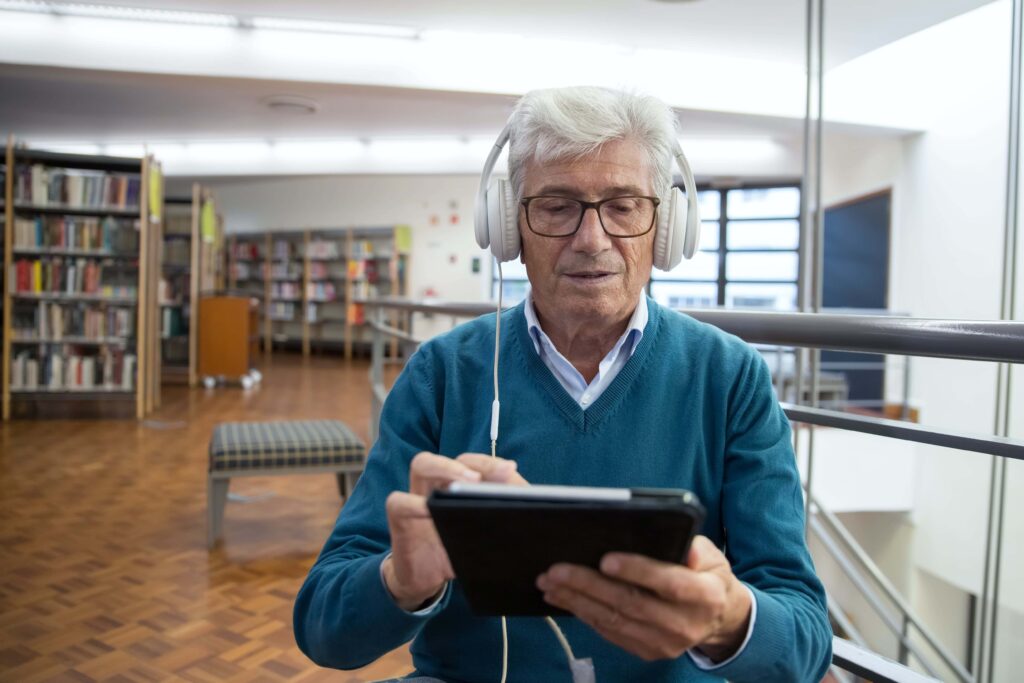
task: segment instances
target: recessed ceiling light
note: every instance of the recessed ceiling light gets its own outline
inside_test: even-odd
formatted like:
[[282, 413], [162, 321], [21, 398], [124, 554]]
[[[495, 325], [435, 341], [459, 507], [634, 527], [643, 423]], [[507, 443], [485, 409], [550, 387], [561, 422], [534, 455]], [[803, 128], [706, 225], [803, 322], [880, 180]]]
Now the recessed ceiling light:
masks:
[[316, 113], [319, 109], [319, 105], [317, 101], [307, 97], [292, 95], [273, 95], [263, 100], [264, 104], [271, 110], [287, 114], [308, 115]]

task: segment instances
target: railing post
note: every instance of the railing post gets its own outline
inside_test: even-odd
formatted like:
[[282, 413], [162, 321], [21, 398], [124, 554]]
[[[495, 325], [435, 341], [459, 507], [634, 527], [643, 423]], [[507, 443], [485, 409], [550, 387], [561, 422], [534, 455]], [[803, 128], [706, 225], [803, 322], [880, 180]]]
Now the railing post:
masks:
[[384, 334], [379, 327], [383, 321], [383, 308], [374, 306], [371, 310], [371, 317], [378, 324], [373, 327], [370, 374], [371, 392], [370, 438], [372, 443], [376, 442], [379, 432], [379, 423], [382, 409], [382, 405], [375, 389], [383, 384], [384, 345], [385, 346]]
[[908, 649], [906, 644], [908, 635], [909, 618], [907, 613], [903, 611], [902, 618], [902, 622], [901, 626], [899, 647], [898, 660], [901, 664], [906, 665], [908, 664]]

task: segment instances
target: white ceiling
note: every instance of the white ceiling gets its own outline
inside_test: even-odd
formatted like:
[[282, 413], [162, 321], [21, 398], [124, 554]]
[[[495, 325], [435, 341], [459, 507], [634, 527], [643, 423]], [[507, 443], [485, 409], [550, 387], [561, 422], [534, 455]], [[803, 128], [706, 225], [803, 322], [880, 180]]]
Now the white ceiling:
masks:
[[[805, 0], [697, 0], [690, 2], [660, 2], [653, 0], [202, 0], [102, 0], [106, 4], [233, 14], [243, 16], [272, 16], [405, 26], [414, 28], [514, 34], [716, 54], [796, 64], [804, 63]], [[838, 64], [993, 0], [830, 0], [826, 4], [825, 42], [828, 65]]]
[[[197, 45], [194, 59], [212, 64], [210, 70], [179, 64], [170, 55], [155, 69], [163, 54], [160, 47], [150, 50], [148, 67], [127, 58], [85, 70], [81, 56], [91, 54], [86, 42], [85, 52], [63, 57], [59, 48], [21, 60], [17, 47], [0, 64], [0, 133], [13, 132], [22, 139], [101, 142], [126, 141], [142, 142], [245, 139], [394, 138], [442, 136], [490, 137], [501, 127], [515, 98], [514, 89], [481, 92], [487, 85], [465, 87], [461, 93], [438, 85], [398, 87], [386, 77], [394, 72], [372, 65], [365, 72], [381, 74], [380, 80], [349, 81], [313, 50], [296, 54], [290, 71], [281, 76], [260, 78], [262, 65], [240, 78], [240, 72], [217, 72], [216, 51]], [[104, 0], [105, 4], [224, 13], [246, 16], [274, 16], [411, 26], [419, 29], [526, 35], [700, 53], [702, 63], [678, 65], [679, 83], [686, 85], [688, 68], [714, 74], [715, 55], [754, 60], [772, 73], [804, 63], [804, 0], [706, 0], [672, 4], [650, 0], [377, 0], [297, 0], [291, 3], [269, 0]], [[888, 43], [979, 6], [990, 0], [833, 0], [826, 3], [826, 50], [830, 64], [845, 62]], [[796, 144], [802, 129], [798, 118], [725, 112], [715, 107], [678, 109], [684, 137], [770, 137], [784, 144]], [[282, 114], [265, 107], [266, 97], [279, 94], [300, 95], [316, 100], [321, 108], [313, 115]], [[763, 95], [743, 89], [732, 89], [741, 101], [760, 101]], [[303, 59], [331, 75], [309, 82], [313, 69], [303, 69]], [[868, 134], [868, 127], [837, 126], [849, 134]], [[798, 89], [793, 104], [802, 103], [802, 78], [796, 73]], [[417, 63], [404, 63], [401, 69], [415, 75]], [[118, 32], [131, 33], [132, 22], [123, 21]], [[340, 66], [349, 58], [330, 53]], [[870, 135], [894, 132], [872, 128]]]

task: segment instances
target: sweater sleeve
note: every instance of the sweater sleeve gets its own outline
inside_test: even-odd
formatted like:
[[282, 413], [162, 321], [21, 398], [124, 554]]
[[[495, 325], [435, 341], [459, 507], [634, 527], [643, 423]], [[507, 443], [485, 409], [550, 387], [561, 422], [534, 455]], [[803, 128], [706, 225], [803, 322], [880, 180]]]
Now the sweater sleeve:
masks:
[[733, 682], [773, 680], [820, 681], [831, 662], [831, 628], [828, 621], [824, 589], [816, 575], [804, 538], [804, 515], [802, 491], [792, 446], [789, 422], [774, 396], [768, 368], [758, 354], [750, 351], [731, 391], [721, 506], [727, 556], [738, 579], [749, 585], [757, 600], [757, 617], [751, 637], [740, 655], [714, 672]]
[[413, 356], [388, 395], [381, 416], [379, 439], [370, 452], [365, 470], [339, 516], [334, 529], [300, 590], [295, 603], [293, 619], [297, 644], [310, 659], [322, 666], [343, 669], [359, 668], [415, 637], [426, 623], [446, 605], [450, 591], [446, 591], [437, 609], [427, 614], [410, 613], [400, 608], [389, 595], [381, 579], [380, 564], [390, 550], [390, 537], [386, 519], [385, 500], [393, 490], [408, 490], [408, 469], [412, 456], [421, 451], [437, 452], [440, 417], [440, 402], [434, 390], [426, 354], [423, 348]]

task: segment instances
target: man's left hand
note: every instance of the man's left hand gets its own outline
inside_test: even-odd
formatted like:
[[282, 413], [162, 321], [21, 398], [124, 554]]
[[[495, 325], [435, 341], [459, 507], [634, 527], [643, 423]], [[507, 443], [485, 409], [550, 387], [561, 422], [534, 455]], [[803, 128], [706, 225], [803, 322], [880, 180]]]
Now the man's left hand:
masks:
[[582, 565], [556, 564], [536, 580], [547, 602], [572, 613], [596, 630], [605, 639], [646, 660], [677, 658], [694, 646], [713, 661], [724, 661], [738, 650], [747, 632], [751, 610], [750, 594], [733, 574], [727, 559], [709, 539], [699, 535], [693, 541], [686, 565], [661, 562], [640, 555], [610, 553], [602, 558], [600, 573]]

